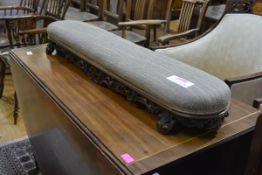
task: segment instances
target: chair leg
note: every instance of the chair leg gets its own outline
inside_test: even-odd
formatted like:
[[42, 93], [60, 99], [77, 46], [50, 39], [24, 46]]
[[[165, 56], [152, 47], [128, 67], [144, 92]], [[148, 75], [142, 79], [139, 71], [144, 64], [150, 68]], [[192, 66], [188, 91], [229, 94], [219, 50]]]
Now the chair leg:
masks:
[[157, 27], [155, 25], [153, 29], [154, 35], [154, 42], [156, 42], [157, 38], [156, 40], [157, 36]]
[[2, 62], [4, 61], [0, 59], [0, 98], [2, 98], [4, 89], [4, 85], [5, 71], [6, 67], [4, 62]]
[[14, 122], [15, 126], [17, 124], [17, 120], [19, 112], [19, 108], [18, 103], [16, 92], [15, 91], [14, 98], [14, 109], [13, 114]]
[[148, 25], [146, 28], [145, 37], [146, 35], [146, 40], [144, 44], [145, 47], [148, 48], [150, 44], [150, 41], [151, 29]]

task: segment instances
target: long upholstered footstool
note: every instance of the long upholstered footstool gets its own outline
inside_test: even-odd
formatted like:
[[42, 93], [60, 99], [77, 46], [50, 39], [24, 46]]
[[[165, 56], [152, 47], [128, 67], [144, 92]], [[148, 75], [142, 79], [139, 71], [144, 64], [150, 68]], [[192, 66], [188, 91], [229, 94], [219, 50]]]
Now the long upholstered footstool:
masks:
[[80, 22], [67, 20], [69, 21], [59, 21], [51, 24], [48, 28], [49, 42], [46, 50], [48, 54], [55, 54], [62, 55], [80, 68], [92, 79], [97, 83], [102, 85], [115, 91], [127, 99], [157, 116], [157, 124], [159, 131], [165, 134], [170, 133], [175, 128], [179, 128], [183, 127], [200, 129], [217, 130], [220, 126], [229, 109], [231, 95], [230, 90], [224, 82], [213, 76], [207, 73], [176, 60], [136, 45], [113, 34], [88, 24]]

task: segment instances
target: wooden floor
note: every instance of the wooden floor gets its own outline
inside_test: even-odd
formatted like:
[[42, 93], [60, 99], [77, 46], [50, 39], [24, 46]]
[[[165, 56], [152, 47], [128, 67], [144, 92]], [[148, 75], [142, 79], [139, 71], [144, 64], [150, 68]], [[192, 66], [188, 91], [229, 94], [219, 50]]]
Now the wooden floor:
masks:
[[13, 125], [13, 110], [14, 102], [13, 95], [14, 93], [13, 82], [10, 74], [5, 79], [5, 88], [3, 97], [0, 100], [0, 144], [14, 140], [18, 139], [19, 138], [27, 136], [25, 129], [24, 122], [21, 116], [19, 116], [17, 125]]

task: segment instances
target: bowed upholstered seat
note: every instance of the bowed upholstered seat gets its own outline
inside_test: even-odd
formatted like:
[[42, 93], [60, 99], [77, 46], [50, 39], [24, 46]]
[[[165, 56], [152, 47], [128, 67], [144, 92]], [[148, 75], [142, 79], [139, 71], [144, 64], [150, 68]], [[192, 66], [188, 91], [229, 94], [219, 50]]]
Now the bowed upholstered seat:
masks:
[[57, 53], [63, 56], [78, 66], [96, 82], [114, 90], [131, 101], [145, 108], [159, 117], [158, 126], [161, 132], [166, 133], [170, 132], [176, 123], [188, 127], [192, 127], [210, 129], [218, 129], [227, 113], [230, 102], [230, 91], [224, 82], [213, 76], [193, 67], [176, 60], [134, 44], [113, 34], [88, 24], [75, 21], [58, 21], [48, 26], [49, 43], [47, 49], [47, 53], [51, 54], [55, 48]]
[[249, 104], [252, 104], [254, 99], [262, 97], [262, 35], [261, 31], [262, 27], [262, 16], [260, 16], [249, 14], [226, 14], [216, 28], [202, 37], [190, 43], [175, 47], [156, 50], [172, 59], [178, 60], [195, 67], [198, 68], [219, 78], [226, 81], [231, 87], [233, 97], [244, 101]]

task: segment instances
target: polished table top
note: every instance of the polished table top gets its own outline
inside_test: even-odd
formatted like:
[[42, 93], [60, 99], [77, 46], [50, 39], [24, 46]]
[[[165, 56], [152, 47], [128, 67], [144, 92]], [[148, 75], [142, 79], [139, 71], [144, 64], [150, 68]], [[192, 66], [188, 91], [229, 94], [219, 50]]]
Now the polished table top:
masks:
[[91, 80], [81, 71], [73, 65], [59, 56], [48, 56], [45, 52], [46, 45], [40, 45], [40, 46], [18, 49], [12, 51], [12, 57], [17, 64], [25, 70], [28, 75], [32, 78], [41, 89], [49, 95], [59, 108], [63, 109], [74, 121], [79, 121], [82, 125], [77, 125], [80, 130], [88, 129], [92, 132], [96, 142], [100, 143], [98, 145], [104, 145], [107, 150], [103, 153], [113, 156], [134, 174], [140, 174], [144, 173], [197, 152], [231, 140], [248, 132], [254, 129], [255, 124], [259, 111], [238, 101], [232, 99], [231, 107], [229, 112], [229, 116], [225, 119], [224, 123], [217, 133], [203, 132], [183, 131], [169, 135], [163, 135], [158, 132], [155, 125], [156, 118], [148, 113], [139, 109], [117, 94], [101, 86], [96, 84]]

